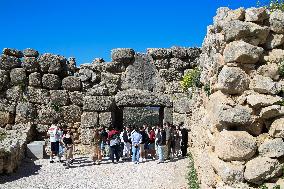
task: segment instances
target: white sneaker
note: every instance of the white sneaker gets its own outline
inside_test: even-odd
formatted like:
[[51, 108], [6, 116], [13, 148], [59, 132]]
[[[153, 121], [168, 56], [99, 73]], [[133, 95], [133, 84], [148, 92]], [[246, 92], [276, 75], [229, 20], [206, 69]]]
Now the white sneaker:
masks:
[[143, 157], [143, 161], [146, 161], [145, 157], [144, 159]]
[[143, 159], [141, 158], [140, 157], [138, 162], [143, 162]]
[[136, 162], [136, 164], [139, 164], [139, 162]]

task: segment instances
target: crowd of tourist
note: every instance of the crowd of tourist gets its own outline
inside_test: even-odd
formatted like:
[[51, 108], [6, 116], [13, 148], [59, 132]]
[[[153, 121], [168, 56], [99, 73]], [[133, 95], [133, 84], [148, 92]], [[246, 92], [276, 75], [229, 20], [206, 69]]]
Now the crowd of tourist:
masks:
[[[99, 165], [104, 157], [109, 157], [112, 163], [117, 163], [120, 161], [128, 161], [132, 160], [133, 164], [138, 164], [147, 160], [148, 159], [157, 159], [157, 163], [162, 163], [166, 160], [170, 160], [179, 157], [186, 156], [188, 144], [188, 130], [181, 124], [180, 126], [176, 126], [166, 123], [165, 124], [151, 127], [146, 124], [140, 127], [132, 127], [128, 126], [123, 128], [121, 131], [114, 127], [104, 128], [105, 127], [94, 128], [92, 136], [91, 145], [93, 149], [92, 157], [95, 165]], [[69, 128], [61, 128], [54, 124], [48, 129], [48, 134], [50, 138], [51, 148], [50, 159], [50, 163], [54, 163], [54, 155], [58, 156], [58, 161], [63, 162], [61, 158], [65, 154], [65, 164], [68, 169], [73, 162], [73, 152], [75, 148], [73, 135]]]

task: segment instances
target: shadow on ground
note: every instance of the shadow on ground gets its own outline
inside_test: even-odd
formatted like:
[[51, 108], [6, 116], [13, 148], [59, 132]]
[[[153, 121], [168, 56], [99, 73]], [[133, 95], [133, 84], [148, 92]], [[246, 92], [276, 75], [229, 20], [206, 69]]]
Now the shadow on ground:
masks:
[[5, 183], [14, 181], [20, 179], [24, 177], [29, 177], [29, 176], [38, 174], [38, 171], [41, 169], [42, 165], [36, 165], [33, 160], [28, 159], [24, 159], [18, 169], [15, 173], [7, 174], [0, 174], [0, 184], [4, 184]]

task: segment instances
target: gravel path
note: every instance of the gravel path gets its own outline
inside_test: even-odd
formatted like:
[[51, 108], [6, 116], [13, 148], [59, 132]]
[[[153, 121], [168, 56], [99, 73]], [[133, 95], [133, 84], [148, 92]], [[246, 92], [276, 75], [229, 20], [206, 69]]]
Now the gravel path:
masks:
[[176, 159], [171, 161], [167, 161], [162, 164], [157, 164], [157, 161], [149, 160], [147, 162], [138, 164], [133, 164], [130, 162], [121, 162], [117, 164], [113, 164], [105, 159], [101, 165], [93, 165], [89, 158], [80, 156], [76, 158], [72, 168], [66, 170], [62, 163], [56, 163], [50, 164], [48, 159], [44, 159], [33, 161], [25, 160], [17, 172], [9, 176], [0, 176], [0, 189], [80, 189], [139, 189], [160, 189], [164, 188], [169, 189], [183, 189], [187, 188], [187, 183], [186, 176], [189, 162], [187, 158], [183, 159]]

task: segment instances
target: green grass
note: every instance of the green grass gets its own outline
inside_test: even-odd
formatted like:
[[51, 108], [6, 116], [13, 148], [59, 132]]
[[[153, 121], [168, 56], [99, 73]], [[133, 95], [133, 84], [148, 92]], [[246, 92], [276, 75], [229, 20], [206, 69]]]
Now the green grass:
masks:
[[187, 177], [188, 181], [188, 185], [189, 189], [200, 189], [197, 175], [196, 171], [194, 167], [194, 161], [191, 153], [189, 153], [189, 169]]

